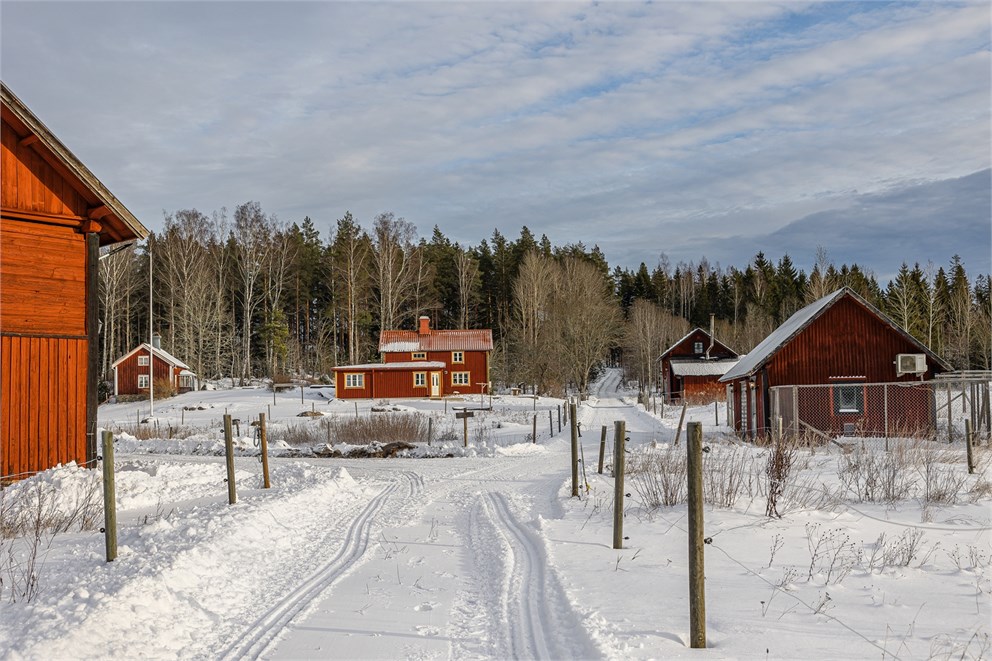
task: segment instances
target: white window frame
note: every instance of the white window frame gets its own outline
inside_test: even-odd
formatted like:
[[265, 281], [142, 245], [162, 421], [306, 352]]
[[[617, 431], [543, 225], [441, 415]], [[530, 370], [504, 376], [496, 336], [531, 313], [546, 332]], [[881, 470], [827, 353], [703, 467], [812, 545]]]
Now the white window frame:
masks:
[[465, 386], [470, 385], [471, 381], [470, 376], [470, 372], [466, 371], [459, 372], [451, 372], [451, 382], [452, 386], [462, 385]]
[[413, 384], [415, 388], [427, 388], [427, 372], [414, 372], [414, 379]]
[[364, 389], [364, 373], [345, 373], [345, 388], [352, 389]]
[[137, 377], [137, 387], [140, 389], [148, 389], [150, 382], [149, 380], [150, 376], [149, 374], [138, 374]]
[[140, 354], [138, 357], [138, 363], [137, 363], [139, 367], [145, 367], [149, 366], [149, 360], [150, 356], [146, 354]]
[[412, 361], [425, 361], [427, 358], [427, 352], [412, 352], [411, 357]]
[[464, 355], [464, 351], [452, 351], [452, 363], [456, 363], [460, 364], [465, 362]]
[[701, 354], [704, 352], [703, 347], [703, 342], [699, 341], [695, 342], [694, 343], [694, 353], [697, 354]]

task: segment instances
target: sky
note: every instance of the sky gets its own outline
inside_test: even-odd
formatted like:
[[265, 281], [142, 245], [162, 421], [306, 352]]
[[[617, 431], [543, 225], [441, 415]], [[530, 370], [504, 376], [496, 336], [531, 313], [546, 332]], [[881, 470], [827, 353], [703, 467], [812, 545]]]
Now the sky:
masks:
[[194, 207], [208, 214], [254, 200], [286, 224], [311, 217], [324, 237], [347, 210], [367, 228], [381, 211], [405, 217], [427, 238], [435, 225], [461, 245], [476, 245], [496, 229], [514, 239], [523, 225], [556, 243], [599, 245], [612, 265], [689, 261], [744, 266], [759, 249], [775, 260], [785, 253], [808, 271], [820, 246], [836, 264], [858, 262], [887, 279], [903, 261], [945, 264], [958, 253], [970, 272], [992, 272], [992, 79], [989, 2], [692, 2], [438, 2], [4, 2], [0, 3], [0, 77], [148, 228], [159, 231], [165, 214]]

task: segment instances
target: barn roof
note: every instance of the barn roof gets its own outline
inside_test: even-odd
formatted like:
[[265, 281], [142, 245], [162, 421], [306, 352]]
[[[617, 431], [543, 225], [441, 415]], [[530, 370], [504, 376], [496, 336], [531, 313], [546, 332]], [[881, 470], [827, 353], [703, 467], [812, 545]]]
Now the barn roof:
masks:
[[910, 334], [900, 327], [887, 316], [850, 288], [846, 286], [821, 298], [796, 312], [738, 362], [736, 366], [727, 372], [720, 380], [724, 382], [750, 376], [767, 363], [773, 355], [837, 302], [846, 297], [850, 297], [891, 328], [913, 344], [944, 369], [949, 369], [948, 364]]
[[[695, 327], [684, 336], [673, 344], [660, 355], [658, 359], [660, 361], [666, 357], [680, 345], [697, 332], [703, 333], [707, 338], [711, 338], [709, 332], [699, 327]], [[723, 348], [723, 350], [736, 356], [738, 353], [720, 341], [713, 338], [714, 348], [718, 346]]]
[[120, 358], [112, 364], [112, 367], [116, 367], [131, 356], [140, 351], [147, 353], [150, 349], [154, 352], [155, 356], [168, 363], [180, 369], [189, 371], [189, 374], [196, 375], [191, 370], [190, 366], [185, 363], [168, 352], [160, 348], [153, 348], [147, 343], [143, 343]]
[[419, 368], [426, 369], [441, 369], [445, 368], [446, 364], [440, 361], [408, 361], [406, 362], [378, 363], [339, 366], [331, 368], [335, 371], [400, 371], [411, 370]]
[[724, 360], [699, 360], [692, 359], [688, 360], [672, 360], [671, 365], [672, 373], [678, 376], [721, 376], [738, 363], [738, 359]]
[[422, 334], [415, 331], [407, 331], [387, 330], [380, 333], [379, 353], [446, 351], [491, 351], [493, 347], [492, 331], [488, 329], [483, 330], [432, 330], [426, 334]]
[[18, 134], [18, 139], [22, 141], [33, 136], [37, 139], [30, 146], [50, 165], [63, 173], [72, 181], [78, 182], [80, 191], [90, 204], [89, 220], [93, 220], [101, 224], [100, 243], [106, 245], [145, 238], [149, 232], [142, 224], [51, 131], [32, 112], [6, 85], [0, 82], [0, 95], [4, 117]]

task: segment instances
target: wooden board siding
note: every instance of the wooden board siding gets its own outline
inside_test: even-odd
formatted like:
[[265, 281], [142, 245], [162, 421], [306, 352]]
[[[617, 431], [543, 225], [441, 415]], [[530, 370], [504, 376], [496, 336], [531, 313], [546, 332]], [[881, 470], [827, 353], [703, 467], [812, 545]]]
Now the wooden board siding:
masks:
[[684, 397], [688, 400], [690, 404], [697, 404], [710, 403], [716, 401], [724, 401], [726, 394], [726, 385], [719, 382], [719, 375], [694, 376], [687, 375], [683, 377], [683, 383]]
[[[149, 366], [138, 366], [138, 356], [148, 356], [148, 351], [138, 351], [116, 366], [117, 382], [117, 393], [123, 395], [143, 394], [148, 392], [147, 388], [138, 388], [137, 379], [139, 374], [149, 374]], [[161, 379], [170, 378], [171, 382], [178, 387], [178, 381], [177, 376], [180, 370], [176, 369], [158, 356], [154, 356], [154, 379]]]
[[86, 331], [85, 318], [85, 275], [86, 249], [85, 236], [74, 232], [71, 228], [24, 222], [4, 217], [0, 221], [0, 327], [4, 332], [39, 335], [85, 336]]
[[3, 422], [0, 434], [0, 475], [7, 479], [73, 460], [79, 463], [86, 462], [86, 401], [87, 342], [82, 339], [27, 337], [5, 335], [0, 338], [0, 360], [4, 365], [0, 399], [0, 418]]
[[32, 146], [20, 144], [19, 135], [7, 121], [3, 121], [0, 137], [0, 205], [5, 209], [11, 209], [60, 217], [84, 218], [88, 207], [86, 199], [72, 183], [50, 164]]
[[[442, 376], [441, 391], [448, 394], [457, 391], [461, 394], [479, 394], [484, 388], [476, 384], [488, 382], [488, 353], [483, 351], [464, 351], [464, 363], [452, 363], [452, 352], [448, 351], [440, 352], [427, 352], [425, 361], [433, 361], [442, 362], [447, 365]], [[429, 386], [426, 393], [422, 393], [424, 388], [412, 389], [412, 375], [410, 385], [405, 385], [399, 381], [389, 381], [390, 385], [385, 394], [381, 394], [377, 386], [375, 397], [412, 397], [429, 395]], [[383, 353], [385, 363], [410, 362], [414, 360], [410, 352]], [[463, 385], [456, 386], [451, 384], [451, 372], [463, 372], [470, 371], [470, 382], [467, 386]], [[426, 367], [424, 371], [431, 372]]]
[[[373, 380], [370, 372], [363, 370], [356, 370], [353, 372], [335, 371], [335, 389], [336, 397], [340, 399], [367, 399], [372, 397]], [[359, 373], [364, 374], [364, 388], [345, 388], [345, 377], [346, 373]]]
[[[897, 379], [894, 362], [898, 353], [920, 353], [919, 348], [850, 298], [844, 298], [833, 305], [791, 341], [779, 349], [767, 365], [770, 385], [830, 384], [831, 377], [857, 376], [870, 383], [905, 381], [919, 381], [919, 376], [907, 375]], [[933, 379], [933, 366], [928, 362], [929, 369], [924, 379]]]

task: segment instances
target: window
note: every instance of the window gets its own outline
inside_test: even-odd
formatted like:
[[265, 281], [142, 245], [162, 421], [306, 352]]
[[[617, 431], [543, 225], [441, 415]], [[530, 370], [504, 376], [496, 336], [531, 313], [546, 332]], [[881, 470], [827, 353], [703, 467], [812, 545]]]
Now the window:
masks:
[[837, 385], [833, 387], [834, 401], [835, 413], [862, 413], [864, 406], [864, 392], [861, 384], [851, 384], [847, 385]]
[[149, 374], [140, 374], [137, 378], [137, 387], [140, 389], [149, 389]]
[[149, 355], [138, 355], [138, 366], [145, 367], [149, 365]]
[[452, 351], [452, 363], [464, 363], [464, 351]]
[[699, 354], [703, 353], [704, 349], [703, 348], [703, 342], [695, 342], [694, 345], [694, 350], [693, 348], [694, 353]]
[[470, 372], [451, 372], [451, 381], [452, 385], [469, 385], [470, 381]]
[[426, 352], [413, 352], [412, 355], [412, 360], [418, 361], [419, 360], [426, 360], [427, 355]]
[[345, 388], [364, 388], [364, 373], [345, 373]]
[[426, 377], [426, 372], [414, 372], [414, 387], [426, 387], [427, 382]]

